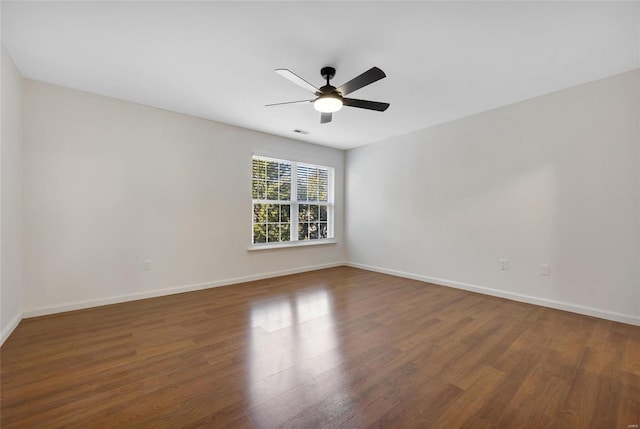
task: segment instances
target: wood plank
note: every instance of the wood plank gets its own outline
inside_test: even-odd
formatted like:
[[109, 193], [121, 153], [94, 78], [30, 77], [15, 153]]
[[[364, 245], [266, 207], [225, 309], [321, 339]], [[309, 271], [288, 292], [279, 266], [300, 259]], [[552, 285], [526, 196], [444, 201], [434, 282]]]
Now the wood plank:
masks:
[[581, 428], [586, 427], [625, 427], [640, 423], [640, 327], [632, 326], [348, 267], [340, 267], [270, 279], [23, 320], [1, 349], [0, 426], [7, 429], [29, 427], [78, 428], [232, 428], [497, 427]]

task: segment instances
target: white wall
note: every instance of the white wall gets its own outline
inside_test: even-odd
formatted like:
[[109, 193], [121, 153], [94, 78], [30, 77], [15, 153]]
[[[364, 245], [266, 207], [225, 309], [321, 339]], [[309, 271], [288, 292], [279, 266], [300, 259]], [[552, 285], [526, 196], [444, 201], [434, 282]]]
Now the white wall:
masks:
[[[336, 188], [336, 237], [340, 244], [264, 251], [246, 251], [251, 239], [251, 153], [334, 166], [338, 183], [344, 183], [344, 152], [91, 94], [33, 81], [24, 80], [25, 145], [24, 220], [24, 311], [28, 316], [166, 293], [165, 289], [182, 290], [236, 282], [344, 262], [343, 208], [344, 190], [341, 185]], [[143, 270], [144, 259], [152, 259], [152, 270]]]
[[[635, 71], [484, 113], [347, 152], [346, 208], [343, 187], [337, 186], [336, 235], [341, 244], [248, 253], [250, 237], [250, 154], [254, 153], [335, 166], [338, 184], [345, 177], [344, 152], [28, 80], [24, 80], [24, 310], [28, 316], [232, 282], [342, 263], [346, 258], [354, 265], [632, 323], [640, 324], [640, 149], [639, 113], [640, 71]], [[539, 264], [551, 264], [551, 277], [539, 276]], [[510, 271], [498, 270], [499, 258], [511, 260]], [[348, 246], [345, 253], [343, 221], [346, 209]], [[143, 259], [152, 259], [152, 271], [143, 271]]]
[[[640, 324], [640, 299], [639, 246], [640, 212], [639, 165], [640, 71], [631, 72], [504, 107], [346, 152], [346, 175], [348, 258], [354, 265], [617, 320]], [[507, 257], [512, 265], [508, 271], [500, 271], [498, 260]], [[551, 277], [539, 275], [540, 264], [551, 264]]]
[[1, 56], [0, 61], [1, 79], [0, 83], [1, 101], [0, 192], [0, 314], [0, 345], [6, 339], [21, 320], [22, 310], [22, 190], [23, 159], [22, 110], [22, 77], [4, 47], [0, 45]]

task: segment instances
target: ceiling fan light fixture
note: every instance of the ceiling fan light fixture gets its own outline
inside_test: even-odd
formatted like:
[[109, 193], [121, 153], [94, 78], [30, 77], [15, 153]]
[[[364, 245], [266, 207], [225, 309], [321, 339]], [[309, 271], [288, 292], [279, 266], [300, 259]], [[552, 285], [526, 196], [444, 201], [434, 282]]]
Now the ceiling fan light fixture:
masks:
[[325, 113], [331, 113], [339, 111], [342, 107], [343, 103], [341, 99], [333, 95], [325, 95], [317, 98], [314, 102], [314, 109], [320, 112]]

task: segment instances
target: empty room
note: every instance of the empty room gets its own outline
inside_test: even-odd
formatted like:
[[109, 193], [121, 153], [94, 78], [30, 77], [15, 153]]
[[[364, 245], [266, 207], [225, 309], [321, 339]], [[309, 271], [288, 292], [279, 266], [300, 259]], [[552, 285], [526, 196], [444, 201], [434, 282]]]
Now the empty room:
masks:
[[566, 428], [627, 429], [640, 427], [640, 1], [352, 1], [1, 1], [0, 300], [0, 428]]

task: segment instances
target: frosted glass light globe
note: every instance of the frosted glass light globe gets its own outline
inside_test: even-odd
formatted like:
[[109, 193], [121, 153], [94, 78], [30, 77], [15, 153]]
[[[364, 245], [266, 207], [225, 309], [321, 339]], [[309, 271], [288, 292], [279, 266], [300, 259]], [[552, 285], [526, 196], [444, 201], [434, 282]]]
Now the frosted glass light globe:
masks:
[[314, 106], [315, 110], [325, 113], [331, 113], [339, 111], [343, 107], [342, 101], [338, 98], [328, 95], [330, 96], [322, 96], [318, 98], [318, 99], [314, 101]]

